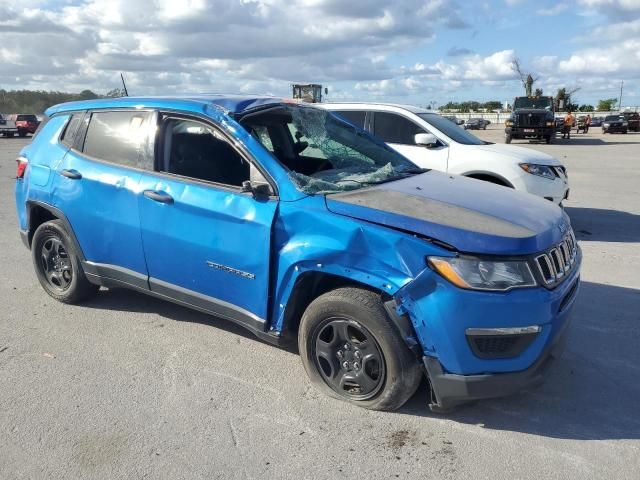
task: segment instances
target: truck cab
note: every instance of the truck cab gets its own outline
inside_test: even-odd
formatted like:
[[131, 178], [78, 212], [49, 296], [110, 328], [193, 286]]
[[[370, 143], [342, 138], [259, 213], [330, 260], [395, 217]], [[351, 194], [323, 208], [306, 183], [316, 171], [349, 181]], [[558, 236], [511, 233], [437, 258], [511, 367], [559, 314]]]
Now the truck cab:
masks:
[[554, 104], [553, 97], [548, 96], [528, 97], [515, 97], [513, 105], [513, 111], [510, 117], [505, 123], [505, 143], [510, 143], [514, 139], [534, 139], [543, 140], [547, 143], [551, 143], [555, 137], [556, 124], [555, 123]]

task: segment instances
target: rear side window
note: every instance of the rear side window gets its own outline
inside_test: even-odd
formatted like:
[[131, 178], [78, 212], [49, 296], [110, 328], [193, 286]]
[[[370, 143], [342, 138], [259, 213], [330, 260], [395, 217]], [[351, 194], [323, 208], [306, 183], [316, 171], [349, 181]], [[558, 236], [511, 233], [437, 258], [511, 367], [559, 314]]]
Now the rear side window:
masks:
[[34, 115], [22, 114], [18, 114], [17, 117], [16, 121], [22, 121], [37, 122], [37, 117]]
[[144, 168], [144, 146], [147, 141], [150, 130], [151, 112], [112, 111], [110, 112], [95, 112], [91, 115], [84, 142], [83, 152], [91, 157], [131, 167]]
[[365, 119], [366, 111], [337, 111], [333, 113], [335, 113], [351, 123], [357, 127], [364, 128]]
[[83, 114], [84, 113], [75, 113], [71, 115], [71, 116], [60, 139], [63, 144], [70, 148], [73, 146], [76, 133], [80, 124]]
[[415, 145], [414, 136], [419, 133], [425, 133], [423, 129], [408, 119], [400, 115], [386, 112], [375, 112], [374, 117], [374, 135], [380, 138], [385, 142], [389, 143], [398, 144]]

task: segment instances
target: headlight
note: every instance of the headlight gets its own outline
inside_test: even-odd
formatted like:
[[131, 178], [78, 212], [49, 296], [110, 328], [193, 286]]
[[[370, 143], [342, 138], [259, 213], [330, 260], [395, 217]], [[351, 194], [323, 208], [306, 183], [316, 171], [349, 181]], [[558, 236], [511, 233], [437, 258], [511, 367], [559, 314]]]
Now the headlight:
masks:
[[513, 125], [514, 123], [515, 122], [511, 119], [507, 119], [509, 120], [506, 120], [505, 125], [508, 127]]
[[622, 126], [628, 126], [628, 122], [624, 122], [623, 121]]
[[555, 179], [556, 175], [554, 171], [551, 167], [543, 165], [524, 163], [518, 164], [522, 169], [528, 173], [539, 176], [549, 179]]
[[553, 121], [547, 121], [546, 124], [546, 126], [555, 126], [555, 122]]
[[605, 127], [609, 127], [611, 125], [608, 123], [603, 123], [604, 128]]
[[498, 261], [486, 260], [470, 257], [428, 257], [429, 266], [435, 271], [455, 285], [461, 288], [475, 290], [506, 291], [514, 288], [535, 287], [537, 283], [527, 261]]

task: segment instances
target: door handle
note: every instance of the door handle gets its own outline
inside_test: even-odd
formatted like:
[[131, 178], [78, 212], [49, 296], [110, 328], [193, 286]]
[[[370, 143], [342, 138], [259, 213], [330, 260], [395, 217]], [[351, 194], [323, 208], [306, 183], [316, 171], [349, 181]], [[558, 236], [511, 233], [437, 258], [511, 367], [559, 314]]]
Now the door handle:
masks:
[[173, 197], [165, 192], [159, 191], [149, 190], [145, 190], [143, 193], [145, 197], [149, 198], [157, 202], [161, 203], [172, 204], [173, 202]]
[[69, 169], [64, 169], [60, 171], [61, 175], [67, 178], [77, 180], [82, 178], [82, 174], [75, 170]]

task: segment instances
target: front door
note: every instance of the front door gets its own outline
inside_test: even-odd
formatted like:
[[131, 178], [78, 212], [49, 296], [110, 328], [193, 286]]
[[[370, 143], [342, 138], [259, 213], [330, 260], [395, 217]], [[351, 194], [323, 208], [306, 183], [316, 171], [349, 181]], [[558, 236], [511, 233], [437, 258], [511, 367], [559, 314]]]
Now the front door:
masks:
[[430, 133], [409, 119], [399, 114], [391, 112], [374, 112], [373, 121], [373, 134], [382, 140], [418, 166], [424, 168], [447, 171], [449, 147], [441, 142], [432, 147], [428, 147], [415, 144], [414, 136], [419, 133]]
[[266, 181], [255, 167], [227, 138], [218, 128], [204, 121], [160, 114], [159, 122], [155, 172], [144, 173], [139, 187], [143, 193], [139, 200], [142, 238], [152, 291], [259, 330], [265, 330], [268, 307], [270, 250], [272, 225], [277, 207], [276, 197], [255, 198], [250, 192], [243, 192], [242, 184], [246, 181]]

